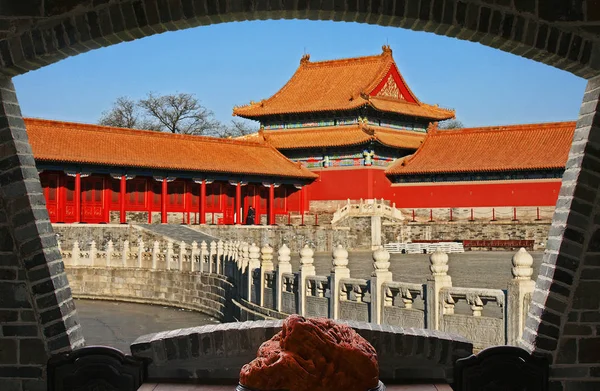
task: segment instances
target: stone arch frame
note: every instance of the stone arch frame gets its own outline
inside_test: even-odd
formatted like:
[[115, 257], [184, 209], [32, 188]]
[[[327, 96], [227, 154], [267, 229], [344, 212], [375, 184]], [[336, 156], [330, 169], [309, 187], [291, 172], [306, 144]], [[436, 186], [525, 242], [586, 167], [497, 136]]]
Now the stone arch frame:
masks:
[[26, 0], [19, 2], [0, 0], [0, 147], [3, 152], [0, 158], [0, 293], [6, 297], [0, 317], [5, 338], [1, 343], [12, 352], [6, 362], [14, 365], [0, 372], [0, 377], [12, 377], [15, 385], [26, 389], [43, 388], [43, 365], [48, 354], [80, 346], [83, 342], [64, 269], [45, 207], [45, 203], [11, 77], [86, 51], [167, 31], [238, 20], [291, 19], [350, 21], [400, 27], [473, 41], [569, 71], [588, 80], [547, 246], [525, 328], [522, 345], [530, 350], [548, 354], [553, 362], [551, 377], [554, 389], [590, 389], [594, 380], [600, 381], [600, 366], [596, 353], [600, 346], [600, 224], [600, 118], [597, 114], [600, 96], [600, 40], [597, 35], [600, 7], [590, 0], [567, 1], [553, 0], [157, 0]]

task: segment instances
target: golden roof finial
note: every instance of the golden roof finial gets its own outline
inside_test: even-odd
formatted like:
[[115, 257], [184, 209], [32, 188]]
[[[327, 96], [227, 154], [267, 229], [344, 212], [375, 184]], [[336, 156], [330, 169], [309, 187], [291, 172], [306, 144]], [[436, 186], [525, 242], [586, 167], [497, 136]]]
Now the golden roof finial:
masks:
[[309, 62], [310, 58], [310, 54], [304, 54], [301, 59], [300, 62], [301, 65]]
[[390, 55], [392, 54], [392, 50], [390, 46], [386, 44], [382, 46], [382, 50], [384, 54], [388, 54]]

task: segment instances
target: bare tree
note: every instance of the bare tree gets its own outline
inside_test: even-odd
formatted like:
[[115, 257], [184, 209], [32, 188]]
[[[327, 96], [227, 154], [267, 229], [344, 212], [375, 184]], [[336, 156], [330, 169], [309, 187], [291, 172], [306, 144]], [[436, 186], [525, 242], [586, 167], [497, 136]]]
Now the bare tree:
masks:
[[184, 134], [213, 136], [218, 137], [237, 137], [258, 131], [250, 125], [249, 121], [233, 119], [230, 124], [224, 124], [215, 119], [213, 112], [201, 105], [196, 97], [192, 94], [180, 93], [165, 95], [157, 95], [149, 92], [145, 99], [135, 101], [127, 97], [118, 97], [110, 110], [103, 112], [102, 116], [99, 121], [101, 125], [159, 131]]
[[438, 124], [438, 129], [447, 129], [445, 130], [452, 129], [460, 129], [465, 128], [463, 124], [460, 120], [456, 119], [452, 119], [444, 121], [443, 121]]
[[230, 125], [221, 124], [220, 129], [216, 135], [223, 138], [237, 137], [246, 135], [257, 132], [259, 130], [252, 127], [249, 122], [233, 119]]
[[162, 95], [156, 95], [150, 92], [145, 99], [141, 99], [138, 104], [148, 118], [151, 118], [160, 130], [173, 133], [200, 135], [213, 135], [218, 133], [220, 126], [219, 122], [214, 118], [214, 114], [208, 109], [200, 104], [198, 100], [193, 94], [181, 93]]
[[111, 109], [103, 112], [99, 122], [100, 125], [126, 128], [140, 128], [141, 119], [139, 109], [135, 101], [127, 97], [118, 97]]

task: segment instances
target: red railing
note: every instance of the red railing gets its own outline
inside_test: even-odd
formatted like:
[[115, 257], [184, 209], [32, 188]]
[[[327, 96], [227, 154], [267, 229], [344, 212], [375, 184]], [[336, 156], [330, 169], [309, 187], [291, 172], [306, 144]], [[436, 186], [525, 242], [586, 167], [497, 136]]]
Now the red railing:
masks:
[[533, 249], [535, 242], [534, 240], [463, 240], [463, 245], [465, 249], [476, 248], [518, 248], [523, 247], [529, 249]]

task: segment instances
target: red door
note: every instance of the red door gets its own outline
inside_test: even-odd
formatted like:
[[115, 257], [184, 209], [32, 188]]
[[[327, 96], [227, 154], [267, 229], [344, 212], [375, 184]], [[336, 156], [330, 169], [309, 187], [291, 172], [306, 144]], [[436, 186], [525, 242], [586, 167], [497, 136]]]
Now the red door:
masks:
[[46, 204], [49, 216], [51, 222], [55, 222], [59, 221], [59, 201], [58, 197], [59, 193], [58, 191], [59, 187], [59, 174], [43, 173], [40, 175], [40, 179], [46, 201]]
[[225, 196], [225, 205], [224, 210], [223, 223], [227, 225], [234, 225], [235, 201], [235, 193], [236, 191], [235, 186], [230, 185], [226, 185]]
[[58, 222], [71, 223], [76, 220], [75, 201], [75, 178], [72, 176], [64, 176], [64, 185], [62, 189], [60, 194], [62, 194], [61, 201], [61, 205], [64, 205], [61, 211], [59, 211]]
[[81, 179], [81, 222], [94, 223], [104, 222], [104, 179], [100, 177], [95, 177], [92, 176]]

